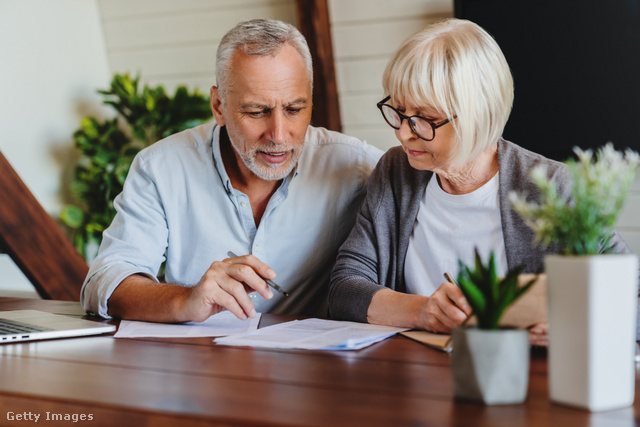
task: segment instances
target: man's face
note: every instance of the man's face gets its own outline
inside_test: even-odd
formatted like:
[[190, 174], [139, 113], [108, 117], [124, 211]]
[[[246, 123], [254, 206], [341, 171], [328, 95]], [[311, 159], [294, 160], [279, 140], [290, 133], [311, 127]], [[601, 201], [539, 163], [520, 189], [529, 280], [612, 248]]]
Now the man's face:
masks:
[[238, 167], [246, 173], [248, 168], [251, 173], [264, 180], [276, 180], [283, 179], [293, 170], [302, 151], [306, 131], [310, 122], [312, 106], [311, 89], [304, 61], [299, 53], [291, 46], [285, 44], [275, 56], [252, 56], [236, 51], [231, 61], [231, 74], [224, 104], [219, 99], [217, 88], [212, 88], [211, 95], [212, 110], [218, 124], [225, 127], [237, 157], [243, 160], [238, 162]]

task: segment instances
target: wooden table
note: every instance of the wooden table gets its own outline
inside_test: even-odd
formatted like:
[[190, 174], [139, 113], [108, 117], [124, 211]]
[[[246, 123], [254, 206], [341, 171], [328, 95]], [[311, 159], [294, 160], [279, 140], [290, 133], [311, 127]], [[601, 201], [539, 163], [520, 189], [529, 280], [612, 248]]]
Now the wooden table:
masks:
[[[635, 426], [640, 419], [640, 405], [637, 398], [634, 407], [594, 414], [550, 403], [548, 393], [546, 355], [532, 354], [528, 399], [521, 405], [487, 406], [453, 400], [449, 357], [399, 335], [362, 350], [337, 352], [257, 349], [214, 345], [211, 338], [159, 339], [115, 339], [110, 336], [80, 338], [0, 345], [0, 426], [35, 425], [35, 416], [40, 415], [37, 425], [144, 426], [266, 425], [313, 426], [562, 426]], [[78, 303], [56, 301], [0, 298], [0, 309], [35, 309], [77, 316], [85, 315]], [[284, 316], [263, 315], [261, 326], [292, 319]]]

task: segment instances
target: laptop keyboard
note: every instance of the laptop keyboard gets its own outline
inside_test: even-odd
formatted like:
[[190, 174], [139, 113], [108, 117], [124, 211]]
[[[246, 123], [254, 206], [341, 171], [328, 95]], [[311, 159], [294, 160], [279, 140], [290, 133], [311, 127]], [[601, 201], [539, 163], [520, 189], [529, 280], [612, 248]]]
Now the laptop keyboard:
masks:
[[0, 319], [0, 335], [12, 335], [24, 333], [37, 332], [48, 331], [53, 330], [48, 328], [31, 325], [17, 321], [6, 319]]

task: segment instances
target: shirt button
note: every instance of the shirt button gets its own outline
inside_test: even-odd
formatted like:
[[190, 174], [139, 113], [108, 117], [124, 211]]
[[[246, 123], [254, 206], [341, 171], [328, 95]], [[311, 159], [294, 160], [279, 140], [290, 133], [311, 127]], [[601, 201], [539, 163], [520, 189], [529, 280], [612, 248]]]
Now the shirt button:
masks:
[[252, 293], [249, 295], [251, 299], [256, 299], [256, 294], [254, 293]]
[[243, 208], [247, 207], [248, 203], [246, 201], [242, 201], [240, 204], [242, 208], [243, 206]]

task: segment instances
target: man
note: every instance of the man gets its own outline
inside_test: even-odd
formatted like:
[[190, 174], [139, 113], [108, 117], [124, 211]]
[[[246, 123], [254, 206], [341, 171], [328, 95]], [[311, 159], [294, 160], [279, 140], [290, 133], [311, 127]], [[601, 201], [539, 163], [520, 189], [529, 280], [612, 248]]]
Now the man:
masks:
[[[216, 57], [217, 85], [210, 89], [211, 107], [216, 121], [173, 135], [141, 151], [133, 162], [122, 193], [114, 200], [117, 213], [110, 227], [104, 232], [103, 241], [82, 288], [81, 301], [86, 311], [103, 316], [162, 322], [201, 321], [226, 308], [242, 320], [259, 312], [325, 315], [329, 276], [339, 247], [351, 229], [364, 194], [366, 178], [383, 152], [352, 137], [309, 126], [312, 106], [312, 76], [311, 57], [304, 37], [291, 25], [272, 20], [254, 20], [239, 24], [222, 38]], [[264, 279], [273, 279], [290, 294], [274, 293]], [[156, 274], [166, 259], [165, 283], [157, 283]], [[229, 259], [229, 250], [239, 256]]]

